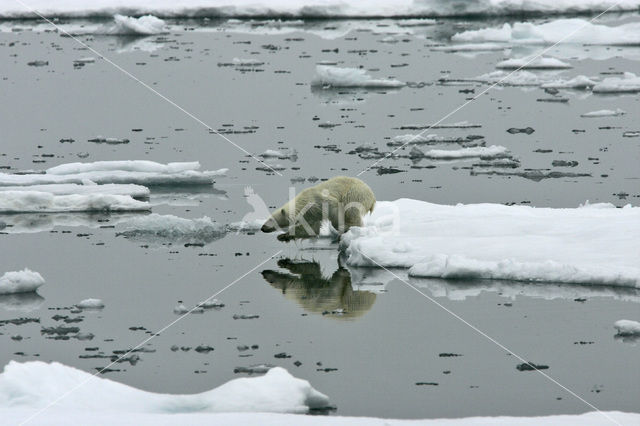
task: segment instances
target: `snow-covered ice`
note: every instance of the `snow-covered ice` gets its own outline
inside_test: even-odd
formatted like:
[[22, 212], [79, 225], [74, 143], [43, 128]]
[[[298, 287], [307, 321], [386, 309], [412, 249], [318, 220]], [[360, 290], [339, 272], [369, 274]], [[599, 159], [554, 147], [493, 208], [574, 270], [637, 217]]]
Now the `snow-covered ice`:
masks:
[[640, 77], [633, 73], [629, 72], [625, 72], [622, 77], [610, 77], [606, 78], [601, 82], [595, 85], [593, 88], [593, 93], [631, 93], [640, 92]]
[[[69, 413], [116, 413], [123, 420], [133, 413], [160, 414], [171, 416], [181, 413], [248, 412], [306, 413], [311, 409], [329, 407], [329, 398], [315, 389], [305, 380], [295, 378], [283, 368], [275, 367], [260, 377], [234, 379], [214, 389], [197, 394], [163, 394], [148, 392], [104, 378], [95, 377], [84, 371], [55, 362], [49, 363], [34, 361], [22, 363], [11, 361], [5, 366], [0, 378], [0, 411], [4, 421], [12, 409], [34, 411], [56, 401], [56, 408]], [[82, 389], [65, 398], [58, 397], [80, 385]], [[48, 418], [48, 413], [41, 418]]]
[[[341, 17], [390, 17], [397, 16], [406, 17], [469, 16], [504, 15], [579, 13], [603, 11], [630, 11], [637, 10], [640, 5], [640, 0], [467, 0], [463, 1], [437, 0], [416, 1], [412, 0], [398, 0], [394, 2], [383, 2], [375, 0], [203, 0], [178, 1], [168, 0], [94, 0], [90, 2], [79, 0], [60, 0], [53, 2], [46, 0], [31, 0], [28, 5], [46, 16], [69, 17], [109, 17], [115, 13], [134, 15], [152, 14], [163, 17], [259, 17], [263, 18], [276, 17], [311, 17], [318, 18]], [[0, 17], [33, 17], [33, 12], [17, 3], [5, 2], [0, 7]]]
[[213, 171], [199, 171], [200, 166], [199, 162], [181, 162], [164, 164], [143, 160], [126, 160], [124, 161], [103, 161], [84, 163], [68, 163], [47, 169], [45, 173], [15, 174], [0, 173], [0, 186], [19, 186], [72, 183], [81, 184], [90, 181], [99, 184], [115, 183], [120, 184], [161, 185], [211, 184], [216, 177], [223, 176], [229, 170], [225, 168]]
[[81, 309], [101, 309], [105, 307], [104, 302], [100, 299], [93, 298], [89, 298], [83, 300], [75, 305], [77, 307]]
[[368, 75], [365, 69], [353, 68], [345, 68], [323, 65], [318, 65], [316, 68], [316, 74], [311, 83], [312, 86], [333, 87], [349, 87], [390, 88], [401, 87], [406, 84], [394, 79], [375, 79]]
[[21, 293], [34, 292], [45, 283], [44, 278], [38, 273], [26, 268], [20, 271], [13, 271], [4, 273], [0, 278], [0, 295], [4, 295]]
[[453, 35], [452, 40], [457, 42], [472, 43], [500, 42], [516, 44], [539, 44], [574, 43], [596, 45], [622, 45], [635, 46], [640, 44], [640, 23], [629, 23], [616, 26], [611, 26], [600, 24], [594, 24], [587, 20], [578, 18], [561, 19], [539, 24], [528, 22], [520, 22], [512, 24], [506, 23], [501, 27], [466, 31]]
[[591, 88], [598, 83], [593, 79], [583, 75], [579, 75], [568, 80], [562, 79], [556, 79], [541, 84], [542, 88], [569, 89], [587, 89]]
[[132, 218], [126, 221], [121, 222], [118, 228], [118, 235], [122, 235], [130, 239], [138, 241], [161, 242], [204, 244], [222, 237], [227, 231], [227, 226], [215, 222], [207, 216], [201, 218], [193, 219], [182, 218], [172, 215], [160, 215], [156, 213]]
[[509, 151], [503, 146], [492, 145], [488, 147], [479, 147], [463, 148], [452, 150], [448, 150], [434, 149], [424, 152], [424, 158], [449, 160], [454, 159], [460, 159], [478, 157], [484, 157], [491, 158], [503, 156]]
[[640, 288], [640, 265], [636, 259], [640, 249], [640, 208], [628, 206], [618, 209], [609, 204], [597, 204], [565, 209], [506, 206], [497, 204], [441, 205], [410, 199], [400, 199], [393, 202], [378, 202], [372, 215], [365, 217], [365, 227], [353, 228], [342, 237], [341, 244], [346, 251], [348, 264], [354, 266], [411, 268], [409, 273], [415, 276], [446, 278], [483, 278], [625, 286]]
[[627, 113], [623, 110], [619, 108], [615, 110], [604, 109], [602, 110], [592, 111], [587, 113], [581, 114], [581, 117], [589, 118], [610, 117], [620, 116], [625, 114]]
[[619, 320], [614, 323], [614, 327], [617, 331], [619, 336], [640, 336], [640, 322], [630, 320], [626, 320], [622, 319], [624, 320]]
[[110, 34], [125, 35], [148, 35], [159, 34], [166, 31], [164, 21], [152, 15], [146, 15], [138, 17], [139, 18], [116, 14], [114, 17], [115, 26], [108, 31]]
[[99, 185], [87, 180], [82, 184], [52, 184], [36, 185], [14, 186], [0, 186], [0, 192], [11, 191], [30, 191], [50, 193], [56, 195], [87, 194], [99, 194], [122, 195], [127, 195], [136, 198], [147, 198], [151, 191], [145, 186], [130, 184], [107, 184]]
[[96, 194], [85, 194], [55, 195], [48, 192], [26, 191], [2, 191], [0, 195], [0, 213], [45, 213], [68, 212], [105, 212], [128, 211], [140, 211], [151, 210], [149, 203], [133, 199], [128, 195]]
[[567, 69], [572, 67], [571, 65], [555, 58], [547, 57], [526, 57], [524, 58], [513, 58], [502, 61], [497, 64], [495, 68], [504, 69]]

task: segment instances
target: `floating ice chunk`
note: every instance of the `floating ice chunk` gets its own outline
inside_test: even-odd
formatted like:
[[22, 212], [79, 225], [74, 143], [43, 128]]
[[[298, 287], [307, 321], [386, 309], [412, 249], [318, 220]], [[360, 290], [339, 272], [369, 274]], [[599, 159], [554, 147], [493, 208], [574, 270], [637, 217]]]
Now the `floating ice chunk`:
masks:
[[527, 57], [523, 58], [515, 58], [509, 59], [499, 62], [496, 66], [496, 68], [503, 69], [565, 69], [572, 68], [571, 65], [555, 58], [547, 57]]
[[73, 61], [75, 65], [76, 64], [87, 64], [96, 62], [94, 57], [85, 57], [83, 58], [77, 59]]
[[261, 157], [266, 158], [281, 158], [286, 156], [286, 155], [277, 150], [267, 149], [263, 154], [262, 152]]
[[45, 282], [42, 276], [38, 273], [26, 268], [20, 271], [13, 271], [4, 273], [0, 279], [0, 295], [14, 294], [19, 293], [35, 292], [38, 287], [42, 286]]
[[474, 81], [492, 84], [496, 84], [508, 86], [538, 86], [543, 82], [540, 76], [534, 73], [527, 71], [523, 71], [507, 72], [499, 70], [485, 74], [484, 74], [469, 80], [470, 81]]
[[[234, 379], [214, 389], [199, 394], [177, 395], [152, 393], [106, 379], [96, 377], [83, 371], [54, 362], [48, 363], [37, 361], [22, 363], [9, 361], [0, 377], [0, 409], [5, 413], [7, 409], [26, 409], [31, 412], [47, 406], [56, 400], [56, 406], [64, 411], [116, 413], [124, 419], [130, 414], [152, 413], [159, 415], [175, 416], [179, 413], [244, 412], [273, 412], [306, 413], [311, 409], [329, 407], [329, 398], [316, 390], [305, 380], [295, 378], [284, 369], [279, 367], [272, 368], [262, 377]], [[73, 397], [59, 400], [59, 396], [82, 384], [84, 392], [75, 393]]]
[[250, 219], [234, 222], [227, 225], [228, 229], [234, 231], [240, 231], [247, 232], [258, 231], [269, 217], [267, 216], [263, 218]]
[[109, 34], [120, 35], [151, 35], [166, 32], [164, 21], [152, 15], [147, 15], [137, 18], [116, 14], [113, 18], [116, 25], [107, 31]]
[[497, 51], [506, 49], [510, 47], [510, 46], [503, 43], [492, 43], [489, 42], [485, 43], [462, 43], [454, 44], [443, 46], [435, 46], [430, 49], [434, 51], [455, 52]]
[[174, 314], [181, 315], [183, 315], [189, 312], [189, 310], [182, 302], [178, 302], [178, 303], [173, 309]]
[[189, 244], [205, 244], [220, 238], [225, 235], [227, 229], [224, 225], [214, 222], [207, 216], [197, 219], [188, 219], [170, 215], [160, 215], [155, 213], [139, 217], [135, 217], [123, 222], [119, 225], [120, 230], [118, 234], [137, 241], [166, 242]]
[[214, 171], [199, 171], [200, 166], [199, 162], [186, 162], [162, 164], [150, 161], [138, 160], [128, 161], [104, 161], [85, 163], [72, 163], [64, 164], [48, 169], [44, 173], [22, 174], [12, 174], [0, 173], [0, 186], [16, 186], [71, 183], [80, 184], [90, 181], [99, 184], [113, 183], [126, 184], [159, 185], [211, 184], [216, 176], [223, 176], [229, 169], [221, 169]]
[[620, 116], [625, 114], [627, 113], [623, 110], [619, 108], [615, 110], [610, 110], [606, 109], [594, 111], [582, 114], [581, 113], [581, 117], [590, 118], [607, 117], [616, 116]]
[[534, 208], [526, 206], [505, 206], [497, 204], [477, 204], [448, 206], [407, 199], [402, 199], [392, 202], [378, 202], [373, 213], [365, 218], [365, 226], [352, 229], [342, 236], [341, 244], [346, 251], [348, 264], [355, 266], [414, 267], [414, 274], [449, 275], [447, 267], [452, 268], [451, 276], [466, 270], [481, 276], [543, 281], [614, 285], [640, 288], [640, 266], [637, 260], [640, 244], [640, 208], [628, 206], [624, 208], [580, 208], [570, 209]]
[[311, 83], [312, 86], [333, 87], [365, 87], [376, 88], [374, 87], [385, 88], [401, 87], [406, 84], [394, 79], [375, 79], [368, 75], [364, 69], [352, 68], [342, 68], [333, 66], [319, 65], [316, 68], [316, 75]]
[[102, 300], [94, 298], [90, 298], [88, 299], [83, 300], [75, 305], [77, 307], [81, 309], [101, 309], [105, 306]]
[[601, 82], [595, 85], [593, 88], [593, 93], [631, 93], [640, 92], [640, 78], [633, 73], [629, 72], [625, 72], [622, 77], [612, 77], [606, 78]]
[[2, 191], [0, 195], [0, 213], [35, 213], [78, 212], [90, 212], [141, 211], [150, 210], [150, 205], [146, 202], [138, 201], [127, 195], [97, 194], [85, 194], [55, 195], [47, 192], [25, 191]]
[[509, 151], [503, 146], [492, 145], [488, 147], [481, 147], [463, 148], [455, 150], [430, 150], [424, 153], [424, 158], [439, 159], [459, 159], [477, 157], [485, 157], [487, 158], [502, 157]]
[[264, 61], [261, 61], [257, 59], [249, 58], [250, 59], [233, 58], [233, 64], [237, 66], [250, 66], [252, 67], [257, 66], [264, 65]]
[[523, 44], [542, 44], [569, 43], [599, 45], [625, 45], [634, 46], [640, 44], [640, 24], [636, 22], [614, 26], [595, 24], [584, 19], [574, 18], [572, 19], [560, 19], [540, 24], [525, 22], [516, 23], [512, 25], [506, 23], [501, 27], [466, 31], [454, 35], [451, 40], [461, 42], [505, 42]]
[[587, 89], [592, 87], [597, 84], [597, 81], [583, 75], [579, 75], [571, 79], [567, 80], [559, 79], [540, 84], [542, 88], [569, 89]]
[[619, 320], [614, 323], [614, 327], [617, 331], [619, 336], [640, 336], [640, 322], [630, 320], [626, 320], [622, 319], [624, 320]]
[[13, 191], [29, 191], [50, 193], [56, 195], [87, 194], [99, 194], [122, 195], [127, 195], [136, 198], [147, 198], [150, 193], [148, 188], [140, 185], [128, 184], [106, 184], [102, 185], [92, 184], [87, 181], [82, 184], [52, 184], [38, 185], [16, 186], [0, 186], [0, 192]]

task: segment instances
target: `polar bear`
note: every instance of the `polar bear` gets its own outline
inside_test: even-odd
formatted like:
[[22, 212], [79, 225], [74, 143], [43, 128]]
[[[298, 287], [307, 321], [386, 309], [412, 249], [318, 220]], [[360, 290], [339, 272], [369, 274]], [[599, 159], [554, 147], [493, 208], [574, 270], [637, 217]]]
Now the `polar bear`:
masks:
[[262, 231], [267, 233], [282, 229], [288, 228], [288, 232], [277, 237], [279, 241], [288, 241], [293, 239], [318, 237], [322, 221], [328, 220], [339, 233], [344, 233], [352, 226], [362, 226], [362, 217], [368, 212], [372, 212], [376, 201], [373, 192], [366, 183], [356, 178], [339, 176], [305, 189], [295, 197], [272, 214], [262, 227]]

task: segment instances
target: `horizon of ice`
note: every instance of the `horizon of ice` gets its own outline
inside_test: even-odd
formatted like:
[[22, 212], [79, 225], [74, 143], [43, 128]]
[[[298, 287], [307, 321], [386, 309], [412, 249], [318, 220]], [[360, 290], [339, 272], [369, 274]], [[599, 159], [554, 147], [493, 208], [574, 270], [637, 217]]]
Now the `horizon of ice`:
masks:
[[616, 110], [612, 110], [606, 109], [588, 112], [580, 115], [582, 117], [589, 118], [610, 117], [621, 116], [627, 113], [620, 108], [616, 108]]
[[24, 293], [34, 292], [45, 283], [44, 278], [37, 272], [32, 271], [25, 267], [22, 271], [12, 271], [4, 273], [0, 278], [0, 295], [4, 295]]
[[146, 211], [152, 209], [149, 203], [137, 200], [128, 195], [118, 195], [94, 193], [82, 194], [58, 195], [46, 192], [28, 191], [2, 191], [0, 195], [0, 213], [49, 213], [72, 212], [107, 212]]
[[133, 198], [148, 198], [150, 194], [150, 190], [146, 186], [131, 184], [96, 184], [91, 181], [86, 181], [81, 184], [52, 184], [36, 185], [14, 186], [0, 186], [0, 192], [13, 191], [30, 191], [50, 193], [54, 195], [91, 194], [127, 195]]
[[341, 245], [347, 255], [347, 263], [353, 266], [410, 268], [411, 275], [445, 278], [482, 278], [545, 282], [597, 284], [640, 288], [640, 267], [636, 256], [640, 249], [640, 207], [627, 206], [620, 210], [609, 204], [588, 205], [572, 209], [536, 208], [525, 206], [507, 206], [496, 204], [441, 205], [410, 199], [401, 199], [391, 202], [378, 202], [373, 213], [365, 217], [365, 226], [353, 229], [342, 236]]
[[342, 87], [387, 88], [395, 88], [402, 87], [406, 84], [394, 79], [375, 79], [368, 75], [365, 69], [353, 68], [347, 68], [325, 65], [316, 65], [316, 74], [311, 82], [311, 86], [330, 87]]
[[536, 24], [529, 22], [519, 22], [512, 24], [506, 23], [500, 28], [487, 28], [476, 30], [469, 30], [453, 35], [451, 40], [455, 42], [470, 43], [477, 43], [498, 42], [516, 44], [542, 44], [569, 43], [599, 45], [630, 46], [637, 46], [640, 42], [640, 23], [630, 23], [614, 26], [595, 24], [587, 20], [578, 18], [560, 19], [540, 24]]
[[[249, 412], [307, 413], [311, 409], [329, 407], [329, 398], [312, 387], [308, 381], [296, 378], [283, 368], [274, 366], [264, 376], [234, 379], [210, 390], [196, 394], [163, 394], [150, 392], [93, 375], [84, 371], [55, 362], [30, 361], [22, 363], [10, 360], [0, 375], [0, 410], [20, 409], [37, 410], [47, 406], [55, 401], [56, 407], [67, 411], [107, 412], [116, 413], [124, 419], [130, 413], [141, 413], [173, 415], [180, 413]], [[72, 397], [59, 399], [62, 395], [82, 384], [82, 391], [73, 393]]]
[[103, 161], [84, 163], [79, 162], [63, 164], [48, 169], [43, 173], [32, 173], [18, 174], [0, 173], [0, 186], [22, 186], [56, 184], [83, 184], [89, 181], [99, 184], [110, 184], [167, 185], [194, 185], [213, 184], [215, 177], [224, 176], [228, 170], [227, 168], [211, 171], [199, 171], [200, 162], [179, 162], [164, 164], [143, 160], [128, 160], [126, 161]]
[[640, 336], [640, 322], [635, 321], [631, 320], [626, 320], [622, 319], [624, 320], [619, 320], [615, 322], [613, 326], [617, 331], [620, 336]]
[[496, 68], [503, 69], [568, 69], [573, 67], [571, 65], [555, 58], [549, 57], [526, 57], [524, 58], [513, 58], [502, 61], [496, 64]]
[[593, 93], [633, 93], [640, 92], [640, 76], [636, 76], [636, 74], [629, 72], [625, 72], [622, 77], [610, 77], [606, 78], [601, 82], [597, 83], [593, 88]]
[[[61, 0], [54, 2], [47, 0], [31, 0], [28, 6], [49, 17], [110, 17], [115, 14], [136, 15], [152, 14], [161, 17], [243, 17], [331, 18], [364, 17], [419, 17], [474, 16], [559, 14], [610, 11], [634, 11], [640, 7], [640, 0], [472, 0], [466, 1], [434, 0], [399, 0], [392, 3], [375, 0], [232, 0], [193, 0], [176, 2], [172, 0], [131, 0], [124, 2], [117, 0], [95, 0], [88, 2], [81, 0]], [[5, 2], [0, 8], [0, 18], [33, 18], [33, 12], [17, 3]]]

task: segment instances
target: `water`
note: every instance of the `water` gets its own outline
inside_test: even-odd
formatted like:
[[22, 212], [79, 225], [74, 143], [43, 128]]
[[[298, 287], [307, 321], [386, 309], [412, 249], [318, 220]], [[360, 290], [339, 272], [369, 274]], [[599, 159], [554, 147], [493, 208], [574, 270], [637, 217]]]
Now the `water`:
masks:
[[[53, 360], [90, 371], [106, 366], [108, 360], [79, 358], [97, 346], [104, 354], [133, 347], [178, 317], [172, 311], [180, 300], [189, 308], [247, 274], [219, 296], [225, 307], [187, 316], [149, 342], [136, 365], [118, 363], [105, 377], [154, 392], [189, 393], [207, 390], [237, 376], [233, 368], [266, 363], [282, 366], [330, 396], [339, 414], [407, 418], [578, 413], [592, 409], [538, 373], [516, 370], [521, 362], [385, 271], [340, 269], [336, 243], [281, 244], [273, 234], [230, 233], [201, 247], [116, 237], [120, 216], [70, 215], [84, 226], [69, 226], [69, 215], [2, 217], [36, 232], [0, 234], [1, 272], [28, 267], [43, 274], [47, 282], [36, 297], [0, 299], [0, 319], [35, 316], [41, 323], [0, 326], [0, 361]], [[496, 22], [444, 21], [409, 34], [394, 35], [395, 43], [382, 42], [394, 21], [314, 21], [286, 34], [234, 30], [225, 23], [173, 22], [194, 29], [140, 39], [100, 36], [80, 36], [90, 45], [213, 128], [239, 131], [225, 136], [256, 155], [268, 149], [298, 153], [298, 160], [270, 160], [285, 167], [281, 175], [257, 170], [260, 164], [102, 60], [74, 69], [73, 60], [96, 55], [58, 34], [27, 31], [0, 33], [0, 126], [2, 133], [0, 164], [13, 170], [42, 169], [66, 162], [146, 158], [160, 162], [199, 160], [206, 171], [229, 166], [229, 176], [217, 180], [213, 188], [153, 188], [153, 212], [192, 218], [207, 215], [222, 223], [236, 222], [252, 210], [243, 194], [248, 185], [273, 208], [287, 200], [291, 179], [357, 174], [375, 162], [346, 153], [367, 143], [384, 151], [401, 126], [432, 124], [474, 95], [459, 90], [473, 88], [476, 95], [487, 86], [444, 86], [435, 84], [441, 76], [472, 77], [492, 71], [504, 53], [459, 54], [431, 51], [431, 45], [462, 29], [489, 26]], [[562, 90], [568, 104], [536, 102], [547, 95], [540, 89], [509, 88], [494, 88], [444, 122], [469, 121], [482, 128], [429, 130], [442, 136], [483, 135], [486, 143], [507, 146], [526, 168], [587, 173], [592, 177], [547, 179], [538, 182], [518, 177], [472, 176], [469, 167], [477, 161], [448, 162], [421, 160], [434, 168], [413, 168], [410, 159], [387, 159], [380, 165], [402, 169], [403, 173], [378, 175], [375, 168], [362, 175], [381, 201], [407, 197], [439, 203], [524, 203], [536, 206], [575, 207], [584, 201], [638, 204], [638, 138], [622, 138], [623, 131], [637, 130], [638, 95], [600, 96]], [[528, 361], [550, 366], [545, 372], [601, 410], [634, 411], [640, 394], [636, 343], [614, 339], [613, 322], [621, 318], [638, 319], [640, 292], [621, 289], [408, 279], [404, 270], [394, 272]], [[428, 83], [421, 88], [312, 90], [309, 84], [319, 61], [336, 61], [339, 66], [364, 67], [375, 77]], [[599, 48], [571, 46], [549, 52], [575, 66], [563, 76], [637, 70], [638, 48]], [[90, 341], [46, 339], [40, 328], [59, 325], [75, 326], [96, 336]], [[67, 308], [89, 297], [102, 298], [107, 308], [73, 315]], [[625, 116], [605, 119], [580, 119], [580, 113], [607, 108], [626, 110]], [[220, 65], [236, 58], [256, 58], [266, 63], [246, 72]], [[98, 136], [130, 139], [129, 144], [111, 145], [86, 142]], [[81, 322], [64, 324], [51, 318], [57, 314], [83, 318]], [[551, 167], [552, 160], [579, 161], [575, 168]], [[334, 28], [352, 28], [346, 35], [324, 39]], [[534, 128], [532, 135], [506, 133], [508, 128]], [[194, 351], [199, 344], [215, 347], [207, 354]], [[34, 60], [49, 61], [48, 66], [27, 66]], [[341, 125], [330, 128], [318, 127], [325, 121]], [[260, 316], [254, 319], [233, 319], [234, 315]], [[416, 382], [436, 382], [438, 386], [417, 386]], [[239, 352], [238, 345], [259, 346]], [[171, 345], [192, 348], [172, 352]], [[274, 358], [283, 351], [291, 358]], [[441, 357], [444, 352], [463, 356]]]

